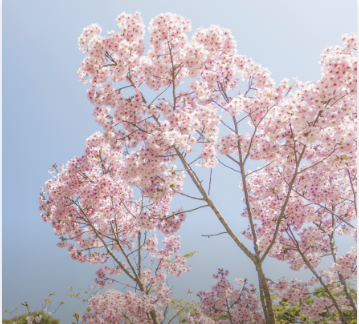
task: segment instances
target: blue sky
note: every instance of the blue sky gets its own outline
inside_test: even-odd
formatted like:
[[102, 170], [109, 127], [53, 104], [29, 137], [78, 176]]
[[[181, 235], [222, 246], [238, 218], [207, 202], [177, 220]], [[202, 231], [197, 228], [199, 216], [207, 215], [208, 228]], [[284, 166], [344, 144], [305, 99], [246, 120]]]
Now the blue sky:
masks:
[[[102, 27], [103, 35], [112, 30], [118, 30], [115, 19], [122, 12], [130, 13], [141, 12], [146, 26], [158, 14], [168, 12], [180, 14], [193, 23], [190, 37], [197, 28], [218, 25], [230, 29], [236, 39], [239, 53], [246, 55], [270, 70], [275, 81], [279, 83], [282, 78], [298, 77], [300, 81], [318, 80], [320, 76], [319, 56], [325, 47], [340, 44], [341, 35], [356, 32], [356, 1], [317, 0], [286, 1], [282, 0], [260, 1], [225, 0], [217, 1], [201, 0], [163, 1], [79, 0], [73, 1], [3, 0], [3, 65], [3, 102], [2, 202], [2, 275], [2, 299], [3, 309], [21, 308], [13, 314], [22, 314], [26, 310], [20, 303], [28, 302], [32, 309], [41, 307], [41, 301], [51, 292], [62, 294], [68, 293], [67, 287], [84, 288], [94, 285], [95, 271], [101, 266], [77, 263], [71, 259], [66, 249], [57, 248], [58, 237], [53, 234], [53, 228], [41, 220], [37, 201], [40, 187], [51, 177], [46, 171], [54, 162], [61, 164], [76, 156], [82, 155], [85, 147], [85, 140], [90, 134], [101, 130], [92, 117], [92, 107], [86, 97], [87, 86], [79, 82], [77, 72], [84, 55], [79, 51], [77, 41], [84, 27], [96, 22]], [[252, 282], [257, 282], [254, 268], [244, 255], [229, 238], [223, 235], [208, 239], [200, 235], [222, 232], [221, 224], [209, 210], [202, 209], [189, 215], [179, 232], [182, 238], [181, 253], [197, 250], [201, 253], [188, 260], [194, 266], [191, 272], [169, 282], [173, 287], [173, 297], [188, 299], [186, 293], [189, 288], [195, 292], [209, 289], [215, 282], [211, 277], [218, 267], [230, 270], [230, 281], [235, 277], [247, 278]], [[215, 168], [213, 172], [212, 197], [236, 233], [243, 231], [247, 223], [239, 216], [243, 207], [239, 197], [238, 184], [240, 180], [223, 168]], [[284, 275], [305, 278], [310, 274], [305, 271], [294, 273], [290, 272], [285, 264], [269, 260], [265, 264], [267, 276], [274, 280]], [[73, 311], [81, 311], [80, 304], [62, 295], [53, 299], [55, 303], [64, 299], [65, 303], [55, 315], [64, 323], [71, 323]], [[185, 206], [192, 207], [192, 203], [180, 198], [173, 203], [173, 207]], [[353, 242], [344, 241], [340, 253], [347, 251]], [[204, 170], [200, 176], [208, 176], [209, 170]], [[252, 164], [249, 168], [255, 169], [257, 165]], [[146, 43], [150, 36], [146, 31]]]

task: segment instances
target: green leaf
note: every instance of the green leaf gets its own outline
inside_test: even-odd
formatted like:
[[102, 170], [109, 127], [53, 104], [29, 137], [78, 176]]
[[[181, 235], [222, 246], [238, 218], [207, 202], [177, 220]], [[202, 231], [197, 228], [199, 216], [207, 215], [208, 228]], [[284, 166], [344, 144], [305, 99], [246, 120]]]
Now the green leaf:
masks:
[[200, 252], [196, 251], [191, 251], [193, 252], [190, 252], [182, 256], [182, 257], [189, 258], [187, 257], [191, 257], [195, 254], [198, 254]]

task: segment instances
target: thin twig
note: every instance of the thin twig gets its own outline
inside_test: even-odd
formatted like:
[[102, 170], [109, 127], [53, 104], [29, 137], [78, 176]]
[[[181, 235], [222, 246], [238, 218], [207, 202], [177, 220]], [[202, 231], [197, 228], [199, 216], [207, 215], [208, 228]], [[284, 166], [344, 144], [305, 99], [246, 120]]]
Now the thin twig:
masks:
[[172, 85], [170, 84], [165, 90], [155, 97], [149, 105], [149, 106], [161, 95], [168, 90], [168, 88]]
[[260, 168], [255, 171], [251, 172], [246, 175], [246, 177], [249, 176], [249, 175], [261, 170], [262, 169], [268, 166], [274, 162], [271, 162], [266, 165]]
[[215, 236], [227, 233], [229, 232], [220, 232], [222, 233], [214, 234], [206, 235], [202, 235], [202, 236], [210, 238], [210, 236]]
[[226, 165], [218, 159], [219, 162], [224, 166], [236, 172], [240, 173], [240, 171], [234, 169]]

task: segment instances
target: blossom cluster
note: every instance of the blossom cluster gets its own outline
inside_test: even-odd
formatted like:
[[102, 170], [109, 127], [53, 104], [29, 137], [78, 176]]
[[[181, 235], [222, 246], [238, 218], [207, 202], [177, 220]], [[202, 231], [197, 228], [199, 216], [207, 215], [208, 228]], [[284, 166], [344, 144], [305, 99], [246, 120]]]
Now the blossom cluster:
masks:
[[[170, 214], [169, 209], [170, 195], [155, 202], [145, 198], [135, 200], [133, 191], [126, 180], [126, 164], [123, 160], [121, 151], [112, 150], [102, 134], [96, 133], [87, 139], [85, 154], [81, 157], [70, 160], [66, 166], [54, 167], [57, 173], [54, 178], [46, 183], [46, 190], [42, 189], [39, 200], [43, 220], [52, 224], [56, 235], [61, 236], [61, 242], [56, 245], [60, 247], [67, 247], [71, 257], [75, 260], [92, 264], [99, 263], [105, 263], [113, 256], [107, 246], [112, 246], [112, 254], [116, 251], [121, 252], [125, 248], [130, 252], [134, 252], [135, 240], [142, 230], [160, 230], [168, 235], [163, 241], [165, 248], [159, 251], [157, 247], [158, 240], [150, 236], [144, 246], [139, 248], [148, 249], [157, 259], [158, 265], [155, 271], [147, 270], [142, 273], [142, 280], [143, 290], [141, 295], [137, 295], [133, 292], [128, 292], [122, 297], [126, 300], [135, 302], [132, 306], [130, 302], [125, 303], [126, 307], [122, 310], [141, 324], [146, 316], [142, 312], [149, 312], [168, 303], [171, 293], [165, 282], [167, 274], [178, 276], [189, 271], [186, 267], [186, 259], [177, 254], [180, 248], [180, 236], [169, 236], [178, 229], [186, 216], [182, 209]], [[116, 268], [106, 266], [97, 270], [95, 282], [103, 286], [113, 284], [116, 280], [108, 278], [108, 275], [118, 275], [132, 270], [126, 262], [120, 262]], [[142, 306], [141, 311], [133, 309], [139, 302]], [[90, 316], [104, 316], [103, 311], [100, 315], [99, 310]], [[104, 248], [107, 252], [101, 254], [95, 250]], [[68, 241], [77, 242], [78, 249]], [[146, 208], [142, 207], [145, 199], [148, 204]], [[97, 304], [96, 299], [92, 303], [95, 310]], [[106, 240], [112, 236], [112, 243]], [[95, 324], [95, 317], [91, 317]], [[161, 317], [160, 312], [156, 316]]]
[[42, 316], [40, 315], [35, 317], [34, 316], [30, 316], [26, 317], [26, 319], [28, 324], [32, 324], [35, 319], [36, 324], [37, 323], [40, 323], [41, 319]]
[[219, 279], [217, 284], [213, 286], [211, 291], [203, 292], [199, 292], [198, 295], [200, 299], [201, 306], [193, 312], [188, 314], [186, 318], [191, 324], [200, 323], [210, 324], [219, 323], [223, 324], [230, 323], [238, 323], [255, 320], [255, 323], [265, 323], [263, 315], [259, 310], [259, 301], [256, 295], [256, 290], [253, 284], [248, 286], [246, 280], [242, 279], [235, 279], [236, 284], [239, 286], [236, 290], [229, 282], [226, 277], [229, 272], [228, 271], [219, 271], [219, 275], [214, 275], [214, 278]]
[[[271, 283], [271, 289], [277, 298], [285, 298], [290, 303], [294, 305], [300, 304], [303, 301], [310, 295], [309, 286], [317, 284], [319, 280], [315, 278], [311, 278], [308, 283], [304, 282], [297, 278], [294, 279], [286, 280], [283, 279], [276, 283]], [[304, 302], [301, 307], [301, 311], [311, 319], [315, 321], [321, 321], [323, 318], [321, 314], [328, 312], [336, 312], [337, 310], [333, 303], [332, 299], [325, 297], [320, 297], [313, 295], [314, 299], [312, 303], [308, 304]], [[347, 298], [343, 295], [338, 295], [340, 296], [334, 297], [335, 301], [341, 310], [350, 310], [352, 309]], [[326, 292], [323, 288], [321, 292]], [[335, 292], [339, 292], [338, 290]]]
[[[103, 294], [98, 294], [91, 298], [90, 303], [90, 307], [94, 312], [89, 313], [89, 312], [81, 316], [81, 321], [88, 323], [99, 323], [103, 321], [107, 322], [111, 321], [115, 322], [122, 318], [127, 319], [133, 323], [137, 324], [144, 323], [149, 320], [149, 314], [151, 311], [155, 311], [159, 320], [163, 320], [163, 314], [155, 309], [157, 306], [162, 304], [158, 302], [154, 304], [155, 298], [144, 294], [146, 293], [137, 294], [132, 291], [128, 291], [123, 293], [113, 289], [109, 289]], [[161, 294], [166, 295], [166, 292]]]

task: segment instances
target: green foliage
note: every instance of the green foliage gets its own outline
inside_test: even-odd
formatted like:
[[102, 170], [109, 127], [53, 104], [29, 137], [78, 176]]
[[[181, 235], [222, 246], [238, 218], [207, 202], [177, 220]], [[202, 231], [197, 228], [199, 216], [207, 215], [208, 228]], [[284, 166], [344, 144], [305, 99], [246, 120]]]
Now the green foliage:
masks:
[[[27, 322], [26, 318], [30, 316], [34, 316], [35, 317], [41, 315], [41, 320], [39, 324], [60, 324], [60, 323], [59, 319], [54, 318], [40, 311], [36, 311], [38, 312], [27, 313], [16, 316], [11, 319], [3, 319], [2, 322], [4, 324], [13, 324], [14, 322], [17, 324], [27, 324]], [[37, 323], [34, 320], [33, 323]]]
[[200, 252], [196, 251], [191, 251], [193, 252], [190, 252], [182, 256], [182, 257], [189, 258], [187, 257], [191, 257], [195, 254], [198, 254]]
[[279, 324], [304, 323], [310, 323], [310, 322], [309, 318], [302, 313], [300, 309], [303, 303], [299, 304], [293, 305], [286, 300], [287, 299], [282, 299], [279, 303], [278, 305], [274, 305], [274, 309], [277, 322]]
[[[301, 306], [305, 303], [311, 305], [314, 301], [314, 296], [308, 296], [305, 300], [301, 301], [301, 303], [293, 305], [287, 299], [282, 299], [279, 303], [274, 305], [275, 315], [277, 320], [277, 324], [307, 323], [320, 324], [326, 324], [330, 321], [334, 321], [339, 316], [338, 312], [334, 312], [330, 313], [327, 312], [320, 314], [323, 318], [322, 320], [318, 322], [309, 319], [301, 310]], [[345, 317], [346, 317], [350, 324], [357, 324], [357, 317], [354, 310], [348, 311], [346, 309], [343, 313]], [[318, 297], [328, 298], [327, 294], [323, 292], [323, 288], [317, 288], [313, 293]], [[357, 300], [357, 291], [354, 289], [350, 289], [350, 291], [355, 300]], [[345, 295], [345, 291], [341, 291], [343, 292], [337, 293], [332, 292], [333, 296], [336, 297], [340, 295]]]
[[189, 322], [185, 320], [185, 316], [189, 313], [195, 312], [197, 307], [201, 304], [197, 303], [186, 301], [182, 299], [174, 299], [176, 298], [170, 300], [172, 301], [165, 307], [160, 307], [161, 310], [164, 311], [164, 316], [165, 318], [163, 323], [166, 324], [170, 322], [172, 324], [188, 323]]
[[[2, 321], [3, 324], [13, 324], [14, 322], [17, 324], [27, 324], [26, 317], [30, 316], [34, 316], [42, 315], [41, 320], [39, 324], [60, 324], [59, 320], [51, 317], [50, 315], [41, 311], [30, 312], [30, 305], [26, 302], [20, 304], [27, 308], [27, 313]], [[72, 292], [69, 294], [61, 294], [67, 296], [78, 299], [85, 303], [88, 303], [90, 298], [97, 293], [106, 286], [91, 286], [91, 288], [87, 290], [75, 292]], [[42, 309], [53, 312], [49, 313], [54, 315], [61, 305], [66, 304], [62, 301], [57, 303], [57, 307], [54, 311], [51, 310], [51, 306], [56, 305], [53, 299], [48, 298], [44, 298], [45, 304], [40, 305]], [[11, 313], [7, 308], [2, 312], [8, 313], [10, 316], [20, 308], [16, 307]], [[73, 316], [78, 324], [80, 315], [81, 314], [74, 312]], [[49, 294], [50, 298], [55, 298], [55, 292]], [[88, 304], [86, 311], [90, 313], [91, 309]], [[72, 286], [67, 289], [73, 291], [73, 287]], [[32, 324], [37, 324], [34, 320]], [[81, 294], [85, 294], [81, 296]]]

